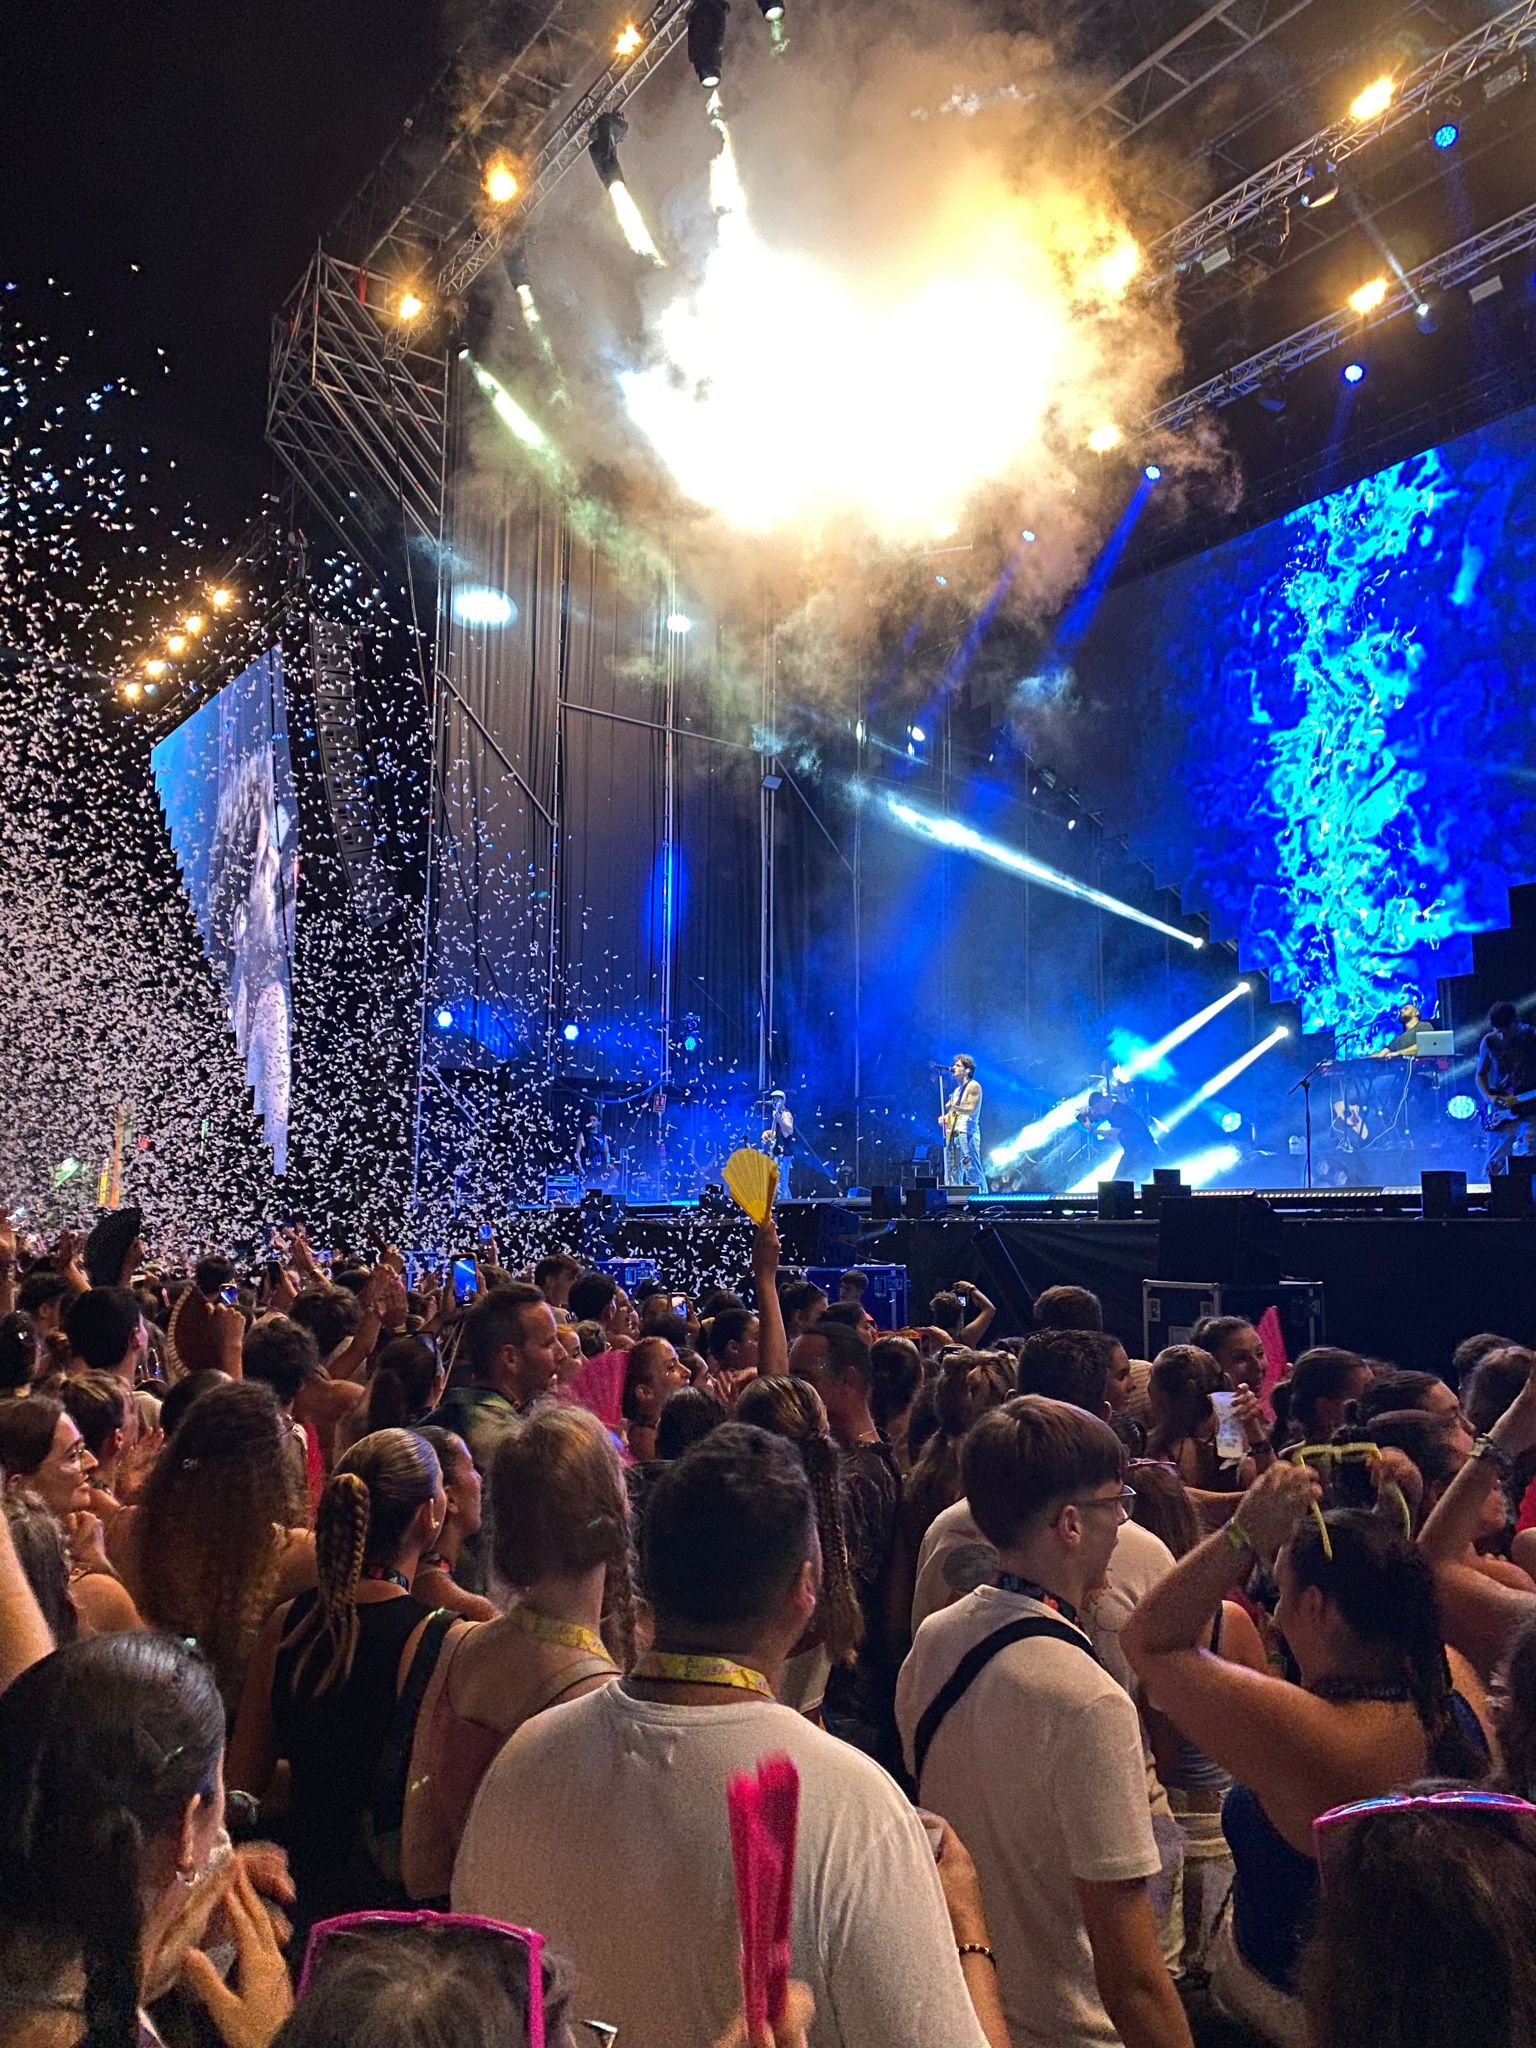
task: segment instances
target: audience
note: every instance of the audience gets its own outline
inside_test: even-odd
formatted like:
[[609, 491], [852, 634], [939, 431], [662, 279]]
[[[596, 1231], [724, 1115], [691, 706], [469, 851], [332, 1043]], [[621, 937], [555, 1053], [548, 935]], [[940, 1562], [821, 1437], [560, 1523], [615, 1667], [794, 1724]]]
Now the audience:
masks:
[[81, 1433], [61, 1401], [39, 1393], [0, 1402], [0, 1469], [7, 1490], [31, 1493], [53, 1517], [69, 1549], [69, 1595], [84, 1634], [141, 1627], [135, 1603], [106, 1554], [102, 1522], [91, 1509], [90, 1479], [97, 1466]]
[[908, 1429], [922, 1379], [922, 1358], [916, 1344], [906, 1337], [890, 1334], [877, 1337], [871, 1345], [871, 1409], [877, 1429], [890, 1442], [894, 1457], [904, 1476], [910, 1470], [911, 1460], [908, 1453]]
[[961, 1497], [960, 1446], [979, 1416], [1000, 1405], [1013, 1390], [1013, 1379], [997, 1356], [957, 1348], [944, 1355], [935, 1386], [935, 1409], [938, 1427], [904, 1481], [902, 1505], [902, 1526], [905, 1542], [914, 1558], [933, 1520]]

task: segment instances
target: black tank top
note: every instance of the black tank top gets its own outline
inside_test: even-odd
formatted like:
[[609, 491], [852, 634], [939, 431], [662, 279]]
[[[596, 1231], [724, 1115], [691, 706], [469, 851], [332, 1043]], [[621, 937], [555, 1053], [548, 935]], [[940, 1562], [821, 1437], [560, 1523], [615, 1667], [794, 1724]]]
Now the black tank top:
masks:
[[[350, 1675], [317, 1697], [313, 1691], [329, 1660], [328, 1646], [322, 1641], [307, 1661], [297, 1695], [292, 1688], [292, 1672], [311, 1637], [277, 1652], [271, 1710], [276, 1750], [290, 1765], [291, 1793], [285, 1837], [305, 1919], [375, 1903], [372, 1899], [335, 1899], [355, 1855], [376, 1772], [390, 1735], [396, 1706], [402, 1654], [412, 1634], [434, 1611], [410, 1595], [358, 1605], [359, 1638]], [[288, 1636], [314, 1608], [318, 1595], [312, 1591], [297, 1596], [290, 1610]]]

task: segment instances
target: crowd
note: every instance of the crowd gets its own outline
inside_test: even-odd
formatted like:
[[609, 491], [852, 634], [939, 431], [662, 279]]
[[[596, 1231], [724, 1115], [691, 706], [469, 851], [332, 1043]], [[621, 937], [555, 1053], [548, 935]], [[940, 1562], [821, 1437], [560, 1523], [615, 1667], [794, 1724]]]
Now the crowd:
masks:
[[[217, 1254], [172, 1272], [148, 1256], [136, 1213], [116, 1211], [82, 1240], [25, 1241], [0, 1217], [0, 2048], [557, 2048], [615, 2039], [627, 2048], [1161, 2048], [1272, 2043], [1282, 2048], [1536, 2048], [1536, 1355], [1503, 1335], [1471, 1335], [1437, 1376], [1326, 1347], [1286, 1361], [1273, 1331], [1212, 1317], [1150, 1361], [1131, 1356], [1084, 1288], [1049, 1286], [1015, 1335], [973, 1282], [942, 1291], [918, 1328], [878, 1330], [852, 1272], [835, 1300], [781, 1265], [772, 1222], [756, 1230], [750, 1271], [696, 1299], [653, 1279], [636, 1293], [558, 1250], [515, 1275], [487, 1248], [469, 1297], [391, 1250], [326, 1258], [297, 1229], [250, 1271]], [[768, 1756], [789, 1758], [801, 1785], [784, 2015], [754, 2032], [743, 2011], [727, 1783]]]

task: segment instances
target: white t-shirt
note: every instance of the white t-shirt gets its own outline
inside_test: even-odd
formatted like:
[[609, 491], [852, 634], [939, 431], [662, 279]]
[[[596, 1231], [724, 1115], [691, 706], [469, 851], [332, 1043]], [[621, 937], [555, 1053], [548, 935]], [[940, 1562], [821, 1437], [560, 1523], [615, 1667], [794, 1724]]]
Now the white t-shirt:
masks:
[[[977, 1863], [1013, 2048], [1107, 2048], [1119, 2038], [1099, 1996], [1075, 1883], [1108, 1883], [1156, 1876], [1161, 1864], [1150, 1821], [1139, 1718], [1129, 1696], [1084, 1647], [1036, 1638], [1009, 1646], [990, 1661], [939, 1725], [919, 1784], [922, 1803], [950, 1820]], [[913, 1762], [913, 1737], [922, 1713], [970, 1649], [1010, 1621], [1050, 1612], [1036, 1600], [988, 1584], [923, 1623], [897, 1681], [896, 1712], [909, 1769]]]
[[927, 1835], [892, 1780], [874, 1763], [783, 1705], [729, 1695], [707, 1708], [643, 1701], [615, 1684], [538, 1716], [512, 1736], [484, 1779], [469, 1818], [454, 1873], [453, 1907], [538, 1928], [576, 1971], [575, 2014], [617, 2025], [622, 2048], [694, 2048], [724, 2034], [739, 2003], [739, 1943], [725, 1785], [769, 1754], [788, 1755], [800, 1770], [801, 1793], [792, 1930], [792, 1972], [810, 1985], [817, 2006], [811, 2048], [986, 2048], [964, 1983]]
[[[1137, 1690], [1133, 1672], [1119, 1645], [1119, 1635], [1137, 1602], [1173, 1568], [1175, 1560], [1165, 1544], [1150, 1531], [1131, 1520], [1121, 1525], [1109, 1564], [1105, 1589], [1089, 1604], [1085, 1616], [1097, 1655], [1107, 1671], [1134, 1697]], [[997, 1575], [997, 1552], [981, 1534], [963, 1498], [939, 1514], [925, 1534], [919, 1552], [912, 1613], [913, 1634], [929, 1616]]]

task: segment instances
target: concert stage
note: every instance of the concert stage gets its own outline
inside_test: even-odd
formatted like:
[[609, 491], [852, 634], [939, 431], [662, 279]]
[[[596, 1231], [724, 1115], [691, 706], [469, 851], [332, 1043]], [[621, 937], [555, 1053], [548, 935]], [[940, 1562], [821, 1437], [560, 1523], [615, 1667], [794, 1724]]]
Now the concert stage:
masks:
[[[1445, 1371], [1456, 1342], [1480, 1329], [1497, 1330], [1525, 1343], [1536, 1337], [1536, 1218], [1515, 1219], [1476, 1213], [1440, 1220], [1421, 1214], [1418, 1191], [1358, 1190], [1302, 1196], [1292, 1191], [1273, 1197], [1279, 1218], [1281, 1274], [1323, 1284], [1326, 1340], [1408, 1368]], [[1142, 1281], [1160, 1276], [1158, 1222], [1100, 1220], [1091, 1203], [1004, 1198], [976, 1202], [934, 1217], [874, 1220], [864, 1205], [834, 1202], [785, 1204], [779, 1218], [786, 1259], [800, 1266], [890, 1262], [908, 1267], [912, 1320], [933, 1293], [957, 1279], [973, 1279], [999, 1307], [998, 1335], [1027, 1330], [1031, 1298], [1047, 1285], [1069, 1283], [1090, 1287], [1104, 1302], [1106, 1322], [1135, 1353], [1142, 1347]], [[617, 1253], [655, 1258], [665, 1274], [697, 1230], [697, 1210], [628, 1211], [613, 1233]], [[1209, 1197], [1184, 1197], [1198, 1207]]]

